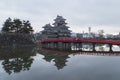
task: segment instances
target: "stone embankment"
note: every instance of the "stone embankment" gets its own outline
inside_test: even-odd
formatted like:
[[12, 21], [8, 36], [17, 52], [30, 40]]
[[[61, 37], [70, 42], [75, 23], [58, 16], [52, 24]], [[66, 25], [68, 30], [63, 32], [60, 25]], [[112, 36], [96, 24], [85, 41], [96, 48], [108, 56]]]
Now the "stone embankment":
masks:
[[0, 47], [3, 46], [11, 46], [24, 45], [31, 45], [35, 44], [35, 39], [33, 34], [29, 34], [15, 33], [1, 33], [0, 36]]

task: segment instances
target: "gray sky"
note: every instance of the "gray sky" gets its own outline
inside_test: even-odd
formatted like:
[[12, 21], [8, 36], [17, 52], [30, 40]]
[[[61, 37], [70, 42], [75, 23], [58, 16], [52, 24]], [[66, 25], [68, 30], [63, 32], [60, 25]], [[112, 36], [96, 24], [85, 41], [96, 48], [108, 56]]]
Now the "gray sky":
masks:
[[87, 32], [88, 31], [88, 27], [92, 27], [92, 31], [96, 31], [103, 28], [106, 33], [116, 33], [120, 32], [120, 0], [0, 0], [0, 26], [2, 27], [3, 22], [9, 17], [14, 18], [19, 18], [22, 20], [30, 20], [31, 23], [36, 32], [41, 31], [43, 26], [48, 23], [52, 23], [51, 24], [55, 21], [52, 20], [55, 19], [57, 15], [60, 15], [67, 19], [67, 21], [68, 25], [73, 32], [82, 32], [83, 30]]

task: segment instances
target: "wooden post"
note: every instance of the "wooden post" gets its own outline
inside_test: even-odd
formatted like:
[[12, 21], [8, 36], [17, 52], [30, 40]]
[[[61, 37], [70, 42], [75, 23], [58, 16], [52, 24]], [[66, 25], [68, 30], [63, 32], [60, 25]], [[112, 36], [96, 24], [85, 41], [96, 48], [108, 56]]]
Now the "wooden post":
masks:
[[93, 52], [97, 51], [96, 50], [95, 47], [95, 43], [93, 43]]
[[109, 44], [109, 51], [112, 52], [113, 52], [112, 48], [112, 44]]
[[82, 51], [82, 43], [79, 43], [79, 51]]

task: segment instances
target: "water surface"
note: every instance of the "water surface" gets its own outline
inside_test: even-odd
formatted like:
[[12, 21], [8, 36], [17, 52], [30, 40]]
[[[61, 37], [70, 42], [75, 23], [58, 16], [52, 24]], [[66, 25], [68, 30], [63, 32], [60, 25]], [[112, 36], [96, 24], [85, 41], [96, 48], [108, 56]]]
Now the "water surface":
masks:
[[109, 53], [103, 55], [98, 53], [97, 54], [85, 53], [75, 54], [77, 53], [72, 54], [66, 53], [68, 52], [62, 52], [43, 50], [38, 49], [40, 48], [28, 47], [21, 47], [19, 48], [6, 48], [0, 49], [0, 80], [120, 80], [120, 56], [115, 56], [119, 54], [117, 53], [112, 55], [108, 55]]

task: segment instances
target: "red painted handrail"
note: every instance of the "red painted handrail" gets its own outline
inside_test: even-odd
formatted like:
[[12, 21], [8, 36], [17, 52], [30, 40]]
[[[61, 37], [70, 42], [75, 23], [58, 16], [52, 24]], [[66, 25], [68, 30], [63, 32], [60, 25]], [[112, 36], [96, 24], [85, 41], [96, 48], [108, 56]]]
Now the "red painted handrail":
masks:
[[107, 44], [120, 45], [120, 40], [108, 40], [94, 39], [82, 39], [72, 38], [66, 39], [60, 38], [62, 39], [58, 39], [44, 40], [39, 41], [43, 43], [47, 43], [50, 42], [48, 43], [53, 42], [68, 42], [69, 43], [76, 42], [81, 43], [79, 42], [83, 43], [81, 42], [90, 43], [102, 43]]

